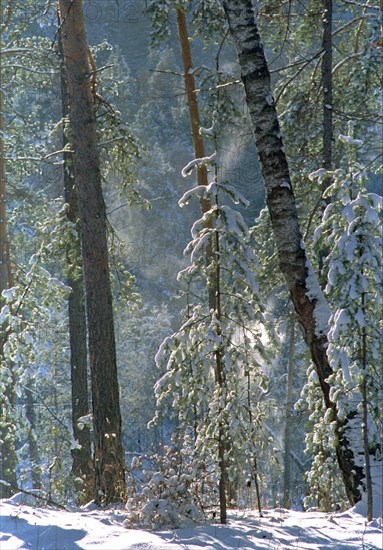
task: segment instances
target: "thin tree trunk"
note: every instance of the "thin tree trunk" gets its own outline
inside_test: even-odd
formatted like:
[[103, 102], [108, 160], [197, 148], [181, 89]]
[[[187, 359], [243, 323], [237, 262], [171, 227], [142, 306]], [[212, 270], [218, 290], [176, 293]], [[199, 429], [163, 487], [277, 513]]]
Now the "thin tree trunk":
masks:
[[[0, 478], [11, 485], [0, 485], [0, 498], [9, 497], [15, 491], [11, 488], [16, 486], [16, 465], [17, 461], [14, 441], [15, 435], [13, 426], [14, 422], [11, 412], [14, 406], [15, 398], [15, 383], [14, 372], [12, 364], [4, 355], [3, 347], [5, 342], [3, 340], [0, 351], [0, 360], [5, 370], [5, 392], [1, 392], [0, 399]], [[0, 90], [0, 311], [4, 304], [4, 300], [2, 297], [2, 291], [8, 288], [12, 287], [12, 276], [11, 272], [8, 235], [7, 226], [7, 220], [6, 175], [3, 132], [4, 134], [4, 110], [3, 94]], [[0, 22], [3, 23], [3, 10], [2, 1], [0, 0]], [[2, 81], [1, 55], [0, 58], [0, 84]], [[6, 328], [5, 323], [0, 327], [1, 332], [5, 332]]]
[[[176, 7], [178, 30], [183, 63], [185, 87], [187, 98], [190, 118], [191, 130], [195, 156], [197, 158], [203, 158], [206, 156], [203, 138], [199, 132], [201, 128], [197, 94], [193, 69], [192, 58], [186, 20], [185, 14], [182, 8]], [[200, 163], [197, 168], [197, 177], [198, 185], [208, 186], [208, 175], [206, 165]], [[211, 209], [211, 203], [206, 199], [201, 199], [201, 209], [203, 213]]]
[[[206, 155], [203, 137], [200, 133], [200, 126], [201, 128], [198, 100], [196, 89], [190, 45], [187, 26], [186, 16], [182, 8], [176, 7], [178, 31], [182, 57], [184, 73], [184, 79], [188, 105], [191, 129], [195, 158], [204, 158]], [[197, 167], [197, 184], [203, 186], [208, 186], [208, 172], [205, 164], [199, 164]], [[208, 288], [210, 309], [216, 310], [216, 282], [213, 280]], [[205, 213], [211, 209], [211, 204], [209, 200], [205, 198], [201, 198], [200, 202], [201, 212]], [[210, 242], [207, 247], [206, 254], [208, 262], [212, 262], [216, 259], [213, 250], [213, 244]]]
[[[80, 447], [72, 450], [72, 473], [75, 478], [80, 478], [83, 482], [77, 487], [81, 493], [82, 499], [89, 500], [93, 498], [94, 488], [94, 472], [91, 449], [90, 430], [88, 426], [80, 428], [78, 424], [78, 419], [89, 414], [89, 400], [87, 366], [86, 317], [84, 289], [84, 284], [81, 265], [80, 272], [76, 277], [70, 275], [67, 283], [71, 290], [68, 300], [69, 334], [70, 342], [71, 394], [73, 435]], [[73, 153], [69, 151], [64, 153], [63, 157], [64, 193], [65, 200], [68, 205], [67, 217], [76, 229], [77, 237], [77, 243], [73, 245], [76, 250], [68, 250], [68, 264], [73, 254], [81, 263], [81, 239], [78, 227], [80, 218], [75, 180]], [[58, 37], [61, 71], [61, 82], [62, 112], [64, 121], [63, 142], [63, 149], [71, 145], [70, 138], [70, 124], [66, 122], [69, 117], [69, 101], [68, 84], [64, 61], [61, 32], [60, 30]]]
[[367, 521], [372, 521], [373, 513], [373, 492], [372, 487], [371, 466], [371, 462], [369, 448], [369, 438], [368, 424], [369, 420], [368, 407], [367, 382], [365, 376], [361, 385], [362, 409], [362, 432], [365, 464], [366, 480], [367, 508]]
[[[206, 156], [203, 138], [200, 134], [200, 118], [190, 46], [185, 13], [182, 8], [176, 7], [177, 23], [183, 63], [185, 86], [188, 104], [195, 158], [202, 158]], [[208, 289], [209, 308], [214, 311], [219, 320], [221, 315], [219, 284], [220, 278], [219, 253], [219, 238], [217, 232], [215, 242], [209, 241], [206, 251], [206, 260], [209, 265], [216, 265], [215, 275], [211, 279]], [[221, 421], [218, 430], [218, 458], [220, 474], [219, 485], [220, 511], [220, 520], [223, 525], [227, 522], [227, 468], [225, 456], [227, 448], [226, 433], [225, 425]], [[215, 357], [215, 380], [221, 392], [224, 385], [224, 378], [223, 365], [221, 353], [217, 350]], [[197, 168], [197, 185], [208, 186], [208, 178], [207, 167], [203, 164], [199, 164]], [[200, 204], [202, 213], [208, 212], [212, 208], [209, 200], [202, 198]]]
[[[330, 398], [330, 386], [326, 379], [333, 373], [327, 357], [327, 331], [323, 320], [326, 304], [318, 286], [304, 247], [298, 220], [294, 195], [291, 185], [289, 169], [283, 146], [283, 141], [270, 84], [270, 76], [253, 9], [251, 0], [223, 0], [223, 5], [237, 52], [246, 96], [246, 101], [249, 109], [266, 191], [266, 199], [270, 214], [279, 257], [279, 264], [285, 280], [316, 369], [326, 408], [330, 410], [332, 420], [335, 424], [336, 436], [335, 450], [347, 496], [351, 504], [360, 500], [361, 495], [359, 487], [364, 476], [363, 468], [356, 465], [355, 450], [351, 448], [347, 432], [348, 422], [339, 421], [337, 406]], [[352, 412], [350, 418], [356, 415]]]
[[90, 362], [94, 438], [95, 498], [98, 503], [109, 503], [113, 501], [124, 501], [126, 497], [125, 468], [121, 436], [121, 424], [111, 289], [109, 272], [105, 206], [102, 194], [99, 153], [98, 149], [96, 119], [90, 81], [92, 71], [88, 56], [89, 49], [85, 29], [82, 0], [59, 0], [59, 10], [65, 65], [68, 82], [71, 127], [73, 139], [75, 178], [78, 197], [86, 300], [89, 356]]
[[[332, 164], [333, 127], [333, 80], [332, 76], [333, 60], [332, 27], [332, 0], [323, 0], [324, 9], [323, 22], [323, 29], [322, 46], [323, 50], [322, 65], [322, 78], [323, 100], [323, 167], [327, 170], [332, 170]], [[325, 180], [322, 184], [325, 190], [329, 182]]]
[[284, 473], [283, 496], [283, 507], [289, 509], [291, 506], [291, 432], [292, 432], [291, 428], [293, 401], [292, 397], [295, 351], [295, 322], [292, 314], [290, 321], [290, 335], [288, 359], [286, 402], [285, 430], [284, 437]]
[[[219, 421], [218, 436], [218, 463], [220, 471], [219, 486], [220, 508], [220, 520], [221, 524], [227, 524], [227, 496], [228, 482], [227, 461], [225, 456], [228, 449], [227, 435], [227, 428], [225, 420], [222, 417]], [[215, 286], [215, 312], [217, 320], [220, 324], [222, 320], [221, 300], [220, 283], [221, 279], [220, 258], [220, 245], [218, 232], [216, 230], [215, 235], [215, 251], [217, 256], [216, 261]], [[215, 367], [215, 380], [220, 392], [219, 400], [220, 404], [219, 416], [223, 417], [223, 410], [226, 404], [226, 398], [223, 405], [221, 403], [221, 392], [224, 392], [226, 384], [223, 359], [221, 350], [217, 349], [215, 353], [216, 364]]]
[[29, 423], [28, 430], [28, 438], [29, 456], [31, 464], [32, 489], [41, 489], [41, 482], [40, 461], [38, 448], [35, 431], [36, 423], [35, 406], [35, 402], [31, 388], [33, 383], [31, 379], [28, 379], [25, 392], [25, 416]]
[[[332, 73], [333, 65], [333, 44], [332, 40], [333, 24], [333, 11], [332, 0], [323, 0], [324, 13], [322, 18], [323, 24], [322, 46], [323, 50], [322, 63], [321, 67], [322, 71], [323, 111], [323, 125], [322, 144], [323, 166], [326, 171], [332, 171], [333, 127], [333, 77]], [[318, 271], [322, 289], [326, 286], [327, 277], [327, 273], [323, 271], [325, 260], [328, 254], [328, 247], [319, 251], [318, 264]], [[321, 189], [323, 194], [331, 184], [332, 178], [328, 175], [322, 180]], [[327, 197], [322, 200], [321, 216], [331, 200]]]
[[[368, 402], [367, 379], [367, 334], [366, 325], [362, 329], [361, 341], [362, 339], [361, 354], [361, 361], [363, 372], [363, 378], [361, 384], [362, 412], [362, 429], [363, 445], [365, 465], [367, 503], [367, 521], [372, 521], [373, 513], [373, 495], [371, 469], [371, 461], [369, 447], [369, 423]], [[366, 293], [362, 292], [362, 309], [363, 315], [365, 315], [366, 305]]]
[[[261, 499], [259, 483], [258, 474], [258, 462], [255, 453], [253, 457], [253, 462], [252, 477], [254, 481], [256, 492], [257, 504], [258, 510], [260, 517], [263, 517], [262, 509], [261, 504]], [[249, 414], [249, 424], [252, 432], [254, 427], [253, 423], [253, 419], [251, 397], [251, 381], [250, 372], [249, 370], [245, 373], [247, 377], [247, 403]]]

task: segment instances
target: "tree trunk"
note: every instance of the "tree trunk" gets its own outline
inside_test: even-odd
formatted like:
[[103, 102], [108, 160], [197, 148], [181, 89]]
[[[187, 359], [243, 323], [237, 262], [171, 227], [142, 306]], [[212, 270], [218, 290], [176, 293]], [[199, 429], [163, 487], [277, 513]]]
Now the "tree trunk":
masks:
[[330, 387], [326, 379], [333, 373], [327, 357], [327, 330], [324, 318], [326, 303], [320, 290], [304, 247], [298, 220], [295, 200], [291, 184], [287, 160], [284, 152], [283, 141], [270, 84], [270, 76], [253, 9], [251, 0], [224, 0], [223, 4], [230, 30], [236, 46], [247, 103], [249, 109], [266, 191], [266, 199], [271, 218], [279, 259], [279, 264], [284, 277], [316, 369], [326, 408], [331, 410], [332, 420], [335, 424], [336, 437], [335, 450], [346, 492], [352, 505], [361, 499], [360, 486], [364, 475], [363, 468], [356, 465], [355, 451], [351, 447], [347, 432], [348, 422], [339, 421], [337, 406], [330, 398]]
[[[332, 40], [333, 24], [333, 11], [332, 0], [323, 0], [324, 13], [322, 18], [323, 24], [323, 28], [322, 43], [323, 53], [321, 69], [322, 69], [323, 127], [322, 143], [323, 149], [322, 153], [323, 157], [323, 168], [327, 171], [332, 171], [333, 127], [333, 77], [332, 73], [333, 67], [333, 44]], [[318, 271], [322, 289], [326, 286], [327, 273], [323, 271], [325, 260], [328, 254], [328, 249], [319, 250], [318, 265]], [[327, 176], [322, 180], [321, 189], [323, 194], [330, 185], [332, 180], [331, 176]], [[330, 197], [322, 199], [321, 215], [323, 216], [326, 207], [330, 201]]]
[[[323, 30], [322, 45], [323, 49], [322, 66], [323, 111], [323, 167], [327, 170], [332, 170], [332, 155], [333, 133], [333, 83], [332, 72], [333, 64], [332, 57], [333, 59], [332, 28], [332, 0], [323, 0], [324, 9], [323, 22]], [[322, 184], [325, 190], [330, 182], [325, 179]]]
[[[191, 129], [195, 158], [204, 158], [206, 155], [203, 137], [200, 133], [201, 126], [197, 94], [193, 68], [192, 58], [188, 33], [186, 17], [182, 8], [176, 7], [178, 31], [182, 57], [184, 73], [184, 79], [188, 105]], [[197, 184], [203, 186], [208, 186], [208, 172], [205, 164], [199, 164], [197, 167]], [[216, 310], [216, 283], [213, 279], [208, 289], [210, 309]], [[202, 215], [211, 209], [211, 202], [207, 199], [201, 197], [200, 204]], [[212, 263], [215, 259], [212, 242], [209, 242], [206, 251], [207, 261]]]
[[[199, 132], [201, 127], [198, 103], [192, 60], [190, 45], [185, 14], [182, 8], [176, 7], [177, 17], [177, 23], [183, 63], [185, 87], [187, 97], [194, 151], [196, 158], [203, 158], [206, 156], [203, 138]], [[208, 186], [208, 175], [206, 165], [200, 163], [197, 168], [197, 177], [198, 185]], [[201, 199], [201, 209], [203, 213], [210, 210], [211, 206], [209, 200]]]
[[29, 423], [28, 430], [28, 437], [29, 457], [31, 464], [31, 469], [32, 489], [41, 489], [41, 482], [40, 461], [38, 448], [35, 431], [36, 424], [35, 405], [32, 389], [33, 381], [29, 378], [26, 385], [25, 394], [25, 416]]
[[[78, 424], [78, 419], [89, 414], [89, 400], [87, 366], [86, 317], [84, 290], [84, 285], [81, 265], [80, 272], [77, 276], [70, 274], [67, 283], [71, 290], [68, 300], [69, 334], [70, 342], [71, 393], [73, 437], [80, 447], [72, 450], [72, 473], [75, 479], [80, 478], [81, 482], [77, 488], [81, 493], [82, 499], [89, 500], [93, 498], [94, 488], [94, 470], [92, 462], [90, 431], [88, 426], [80, 428]], [[81, 239], [78, 227], [79, 223], [79, 211], [74, 169], [73, 152], [64, 152], [63, 158], [64, 194], [65, 200], [68, 205], [67, 217], [77, 230], [77, 242], [72, 245], [76, 250], [68, 250], [68, 266], [73, 253], [80, 262], [81, 254]], [[58, 36], [61, 71], [61, 82], [62, 112], [64, 121], [63, 140], [63, 149], [71, 145], [70, 134], [70, 125], [66, 122], [69, 117], [69, 101], [68, 84], [64, 61], [61, 31]], [[73, 271], [73, 267], [68, 268]]]
[[[367, 330], [365, 325], [362, 329], [361, 340], [361, 351], [360, 355], [362, 370], [363, 368], [363, 377], [360, 386], [362, 402], [362, 433], [365, 467], [366, 483], [367, 505], [367, 521], [372, 521], [373, 513], [373, 494], [371, 468], [371, 462], [369, 446], [369, 424], [368, 399], [368, 393], [367, 380], [368, 372], [367, 349]], [[362, 292], [362, 310], [364, 316], [366, 312], [366, 293]], [[362, 276], [364, 271], [362, 268]]]
[[364, 453], [366, 477], [367, 510], [367, 521], [372, 521], [373, 515], [373, 491], [372, 486], [371, 465], [371, 461], [369, 449], [369, 435], [368, 424], [369, 420], [368, 407], [368, 397], [366, 376], [364, 376], [361, 386], [362, 408], [362, 432]]
[[96, 120], [90, 80], [92, 71], [88, 56], [89, 49], [85, 30], [82, 0], [59, 0], [60, 23], [62, 34], [65, 65], [68, 82], [71, 127], [73, 139], [75, 178], [78, 196], [86, 301], [90, 366], [94, 438], [95, 498], [97, 503], [109, 503], [113, 501], [124, 501], [126, 497], [125, 471], [124, 458], [121, 437], [121, 418], [119, 400], [112, 302], [109, 272], [105, 206], [102, 194], [99, 153], [98, 149]]
[[[0, 498], [11, 496], [14, 491], [11, 486], [16, 487], [16, 465], [17, 461], [14, 442], [15, 434], [13, 416], [11, 412], [14, 406], [15, 396], [15, 382], [13, 366], [9, 360], [4, 355], [3, 347], [6, 340], [2, 339], [0, 354], [0, 368], [4, 370], [4, 391], [0, 396], [0, 479], [11, 485], [0, 485]], [[0, 89], [0, 311], [4, 304], [2, 296], [2, 291], [13, 286], [12, 282], [7, 225], [6, 175], [3, 132], [4, 132], [4, 110], [3, 94]], [[3, 10], [2, 1], [0, 0], [0, 22], [3, 22]], [[5, 322], [0, 328], [2, 333], [6, 330]], [[0, 59], [0, 84], [2, 81], [1, 77], [2, 70]]]
[[[195, 158], [202, 158], [206, 156], [203, 138], [200, 133], [200, 119], [190, 45], [185, 14], [182, 8], [176, 7], [177, 23], [183, 63], [185, 87], [187, 97], [194, 150]], [[219, 479], [220, 521], [224, 525], [227, 521], [227, 485], [228, 481], [226, 461], [225, 457], [227, 445], [226, 428], [221, 420], [218, 430], [218, 461], [220, 474]], [[216, 265], [215, 274], [211, 279], [208, 289], [209, 308], [215, 312], [218, 320], [221, 316], [219, 284], [220, 278], [219, 251], [219, 238], [217, 232], [215, 242], [209, 241], [206, 250], [206, 260], [209, 265]], [[215, 381], [221, 392], [224, 385], [224, 375], [221, 351], [216, 351], [215, 356]], [[206, 165], [200, 163], [197, 167], [197, 185], [208, 186], [208, 175]], [[208, 212], [212, 208], [209, 200], [202, 198], [200, 204], [202, 213]]]
[[[228, 482], [228, 476], [226, 454], [228, 449], [227, 434], [227, 425], [225, 420], [219, 420], [218, 437], [218, 464], [220, 472], [219, 483], [220, 517], [221, 524], [227, 524], [227, 504]], [[217, 256], [216, 261], [216, 268], [214, 289], [215, 291], [215, 314], [218, 322], [222, 322], [221, 296], [220, 285], [221, 277], [220, 260], [221, 262], [219, 235], [217, 231], [215, 233], [215, 252]], [[226, 374], [224, 369], [223, 354], [218, 348], [215, 352], [215, 381], [219, 389], [220, 395], [220, 407], [219, 414], [221, 417], [227, 402], [227, 397], [222, 405], [221, 400], [222, 392], [226, 392]]]
[[289, 509], [291, 506], [291, 431], [291, 427], [293, 404], [292, 393], [293, 385], [293, 377], [295, 353], [295, 324], [294, 317], [292, 314], [290, 322], [290, 335], [288, 359], [286, 402], [285, 430], [284, 435], [284, 469], [283, 498], [283, 507]]
[[[258, 473], [258, 462], [255, 453], [253, 457], [252, 473], [252, 477], [254, 481], [256, 491], [257, 505], [260, 518], [263, 517], [262, 509], [261, 504], [261, 497], [259, 484]], [[251, 394], [251, 382], [250, 369], [245, 374], [247, 378], [247, 403], [249, 414], [249, 423], [252, 434], [254, 427], [254, 423], [252, 411]], [[250, 484], [251, 486], [251, 479]]]

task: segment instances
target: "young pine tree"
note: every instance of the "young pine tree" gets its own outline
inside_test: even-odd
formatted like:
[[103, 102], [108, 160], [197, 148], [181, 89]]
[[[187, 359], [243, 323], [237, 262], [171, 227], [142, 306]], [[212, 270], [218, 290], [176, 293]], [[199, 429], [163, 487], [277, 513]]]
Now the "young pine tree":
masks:
[[[191, 459], [196, 476], [208, 471], [210, 478], [218, 482], [221, 517], [221, 522], [225, 522], [226, 502], [231, 484], [240, 476], [239, 465], [247, 472], [247, 478], [253, 477], [257, 450], [257, 428], [262, 416], [259, 398], [266, 389], [266, 379], [260, 367], [262, 348], [257, 323], [262, 316], [255, 277], [256, 259], [249, 243], [249, 233], [241, 215], [227, 204], [228, 200], [245, 206], [248, 202], [224, 182], [218, 184], [217, 177], [206, 187], [197, 185], [187, 192], [179, 202], [183, 207], [192, 196], [207, 200], [211, 206], [192, 226], [192, 239], [184, 251], [190, 256], [190, 265], [179, 274], [179, 279], [186, 281], [188, 304], [184, 313], [185, 321], [179, 330], [164, 341], [156, 358], [158, 366], [167, 370], [155, 387], [159, 409], [167, 404], [178, 423], [179, 431], [188, 442], [192, 441]], [[216, 293], [215, 308], [210, 308], [208, 297], [212, 284]], [[191, 162], [182, 172], [186, 176], [202, 159]], [[206, 255], [206, 246], [212, 247], [212, 251]]]
[[332, 183], [325, 193], [333, 199], [325, 210], [322, 222], [315, 234], [317, 247], [327, 246], [329, 250], [325, 263], [328, 273], [325, 291], [332, 306], [330, 323], [328, 355], [333, 371], [330, 381], [332, 385], [332, 398], [337, 402], [341, 415], [345, 418], [352, 409], [358, 412], [354, 420], [353, 438], [363, 441], [364, 456], [358, 457], [364, 466], [367, 504], [367, 515], [371, 520], [373, 512], [371, 463], [373, 450], [381, 445], [379, 404], [383, 390], [379, 365], [382, 354], [381, 290], [382, 280], [382, 221], [380, 215], [382, 207], [382, 197], [367, 191], [368, 178], [365, 167], [357, 162], [356, 150], [363, 142], [352, 138], [352, 127], [350, 123], [349, 134], [338, 136], [345, 146], [349, 164], [347, 170], [334, 170]]

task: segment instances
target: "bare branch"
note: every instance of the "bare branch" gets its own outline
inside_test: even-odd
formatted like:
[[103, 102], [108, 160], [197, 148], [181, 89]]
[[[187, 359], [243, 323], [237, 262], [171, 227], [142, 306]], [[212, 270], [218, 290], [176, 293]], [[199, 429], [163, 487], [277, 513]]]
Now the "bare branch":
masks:
[[333, 37], [340, 33], [355, 23], [362, 20], [369, 19], [375, 19], [377, 18], [375, 14], [364, 14], [347, 22], [347, 23], [335, 30], [332, 35]]

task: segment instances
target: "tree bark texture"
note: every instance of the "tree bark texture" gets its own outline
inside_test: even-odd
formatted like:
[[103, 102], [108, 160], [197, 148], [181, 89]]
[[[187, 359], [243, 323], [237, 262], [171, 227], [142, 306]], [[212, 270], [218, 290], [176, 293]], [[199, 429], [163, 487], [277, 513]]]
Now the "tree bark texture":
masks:
[[[201, 125], [195, 79], [193, 69], [192, 57], [186, 19], [185, 13], [182, 8], [176, 7], [177, 19], [177, 24], [183, 64], [185, 88], [187, 99], [195, 158], [204, 158], [206, 155], [203, 137], [200, 133], [200, 129]], [[208, 172], [205, 164], [199, 164], [197, 167], [197, 184], [203, 186], [208, 186]], [[210, 309], [216, 310], [216, 283], [213, 277], [208, 289]], [[209, 242], [206, 249], [207, 263], [213, 263], [216, 258], [213, 249], [213, 243]], [[202, 215], [211, 209], [211, 204], [209, 200], [201, 197], [200, 204]]]
[[[91, 449], [90, 430], [88, 426], [80, 428], [78, 424], [78, 419], [90, 413], [89, 407], [87, 346], [85, 298], [84, 293], [83, 269], [81, 264], [80, 273], [76, 278], [70, 274], [67, 283], [71, 290], [68, 300], [68, 306], [70, 353], [71, 384], [72, 425], [74, 439], [78, 442], [80, 448], [72, 449], [72, 473], [75, 478], [79, 478], [83, 481], [78, 488], [82, 492], [82, 497], [87, 501], [93, 498], [94, 488], [94, 472]], [[81, 239], [79, 229], [79, 210], [75, 178], [73, 152], [69, 151], [63, 154], [64, 166], [63, 174], [64, 180], [64, 197], [68, 207], [67, 216], [69, 221], [76, 227], [77, 237], [77, 242], [73, 243], [75, 256], [80, 262], [81, 254]], [[58, 35], [61, 75], [62, 112], [64, 121], [63, 146], [64, 151], [71, 143], [70, 137], [71, 130], [69, 122], [69, 98], [68, 81], [65, 67], [61, 31]], [[68, 261], [69, 263], [71, 250], [68, 250]], [[68, 266], [70, 272], [75, 267]]]
[[[200, 133], [200, 127], [201, 127], [197, 95], [194, 75], [193, 70], [192, 58], [185, 14], [182, 8], [177, 7], [177, 23], [183, 64], [185, 87], [187, 98], [195, 158], [202, 158], [206, 156], [203, 138]], [[198, 185], [208, 186], [208, 175], [206, 165], [200, 164], [197, 168], [197, 177]], [[203, 213], [210, 210], [211, 206], [209, 200], [201, 199], [201, 209]]]
[[75, 178], [78, 197], [87, 313], [89, 358], [91, 373], [91, 385], [94, 439], [95, 495], [96, 501], [106, 503], [125, 500], [126, 492], [124, 458], [121, 437], [121, 421], [117, 372], [112, 302], [109, 271], [105, 205], [102, 194], [99, 153], [98, 149], [96, 119], [90, 81], [92, 74], [88, 56], [89, 49], [85, 29], [82, 0], [59, 0], [59, 14], [65, 64], [68, 81], [71, 129], [73, 138]]
[[313, 275], [309, 270], [310, 264], [304, 246], [298, 220], [294, 195], [291, 185], [288, 163], [284, 150], [282, 135], [272, 94], [268, 67], [256, 22], [254, 11], [251, 0], [223, 0], [223, 5], [229, 26], [236, 48], [248, 106], [250, 114], [266, 192], [266, 198], [278, 251], [280, 269], [284, 277], [316, 369], [326, 408], [331, 410], [331, 416], [336, 425], [336, 454], [346, 492], [351, 505], [361, 499], [360, 485], [364, 475], [363, 468], [356, 465], [355, 452], [351, 447], [347, 434], [348, 423], [339, 420], [337, 406], [330, 398], [330, 387], [326, 379], [333, 373], [326, 354], [327, 338], [325, 331], [321, 332], [318, 323], [318, 301], [324, 304], [323, 296], [310, 297]]

